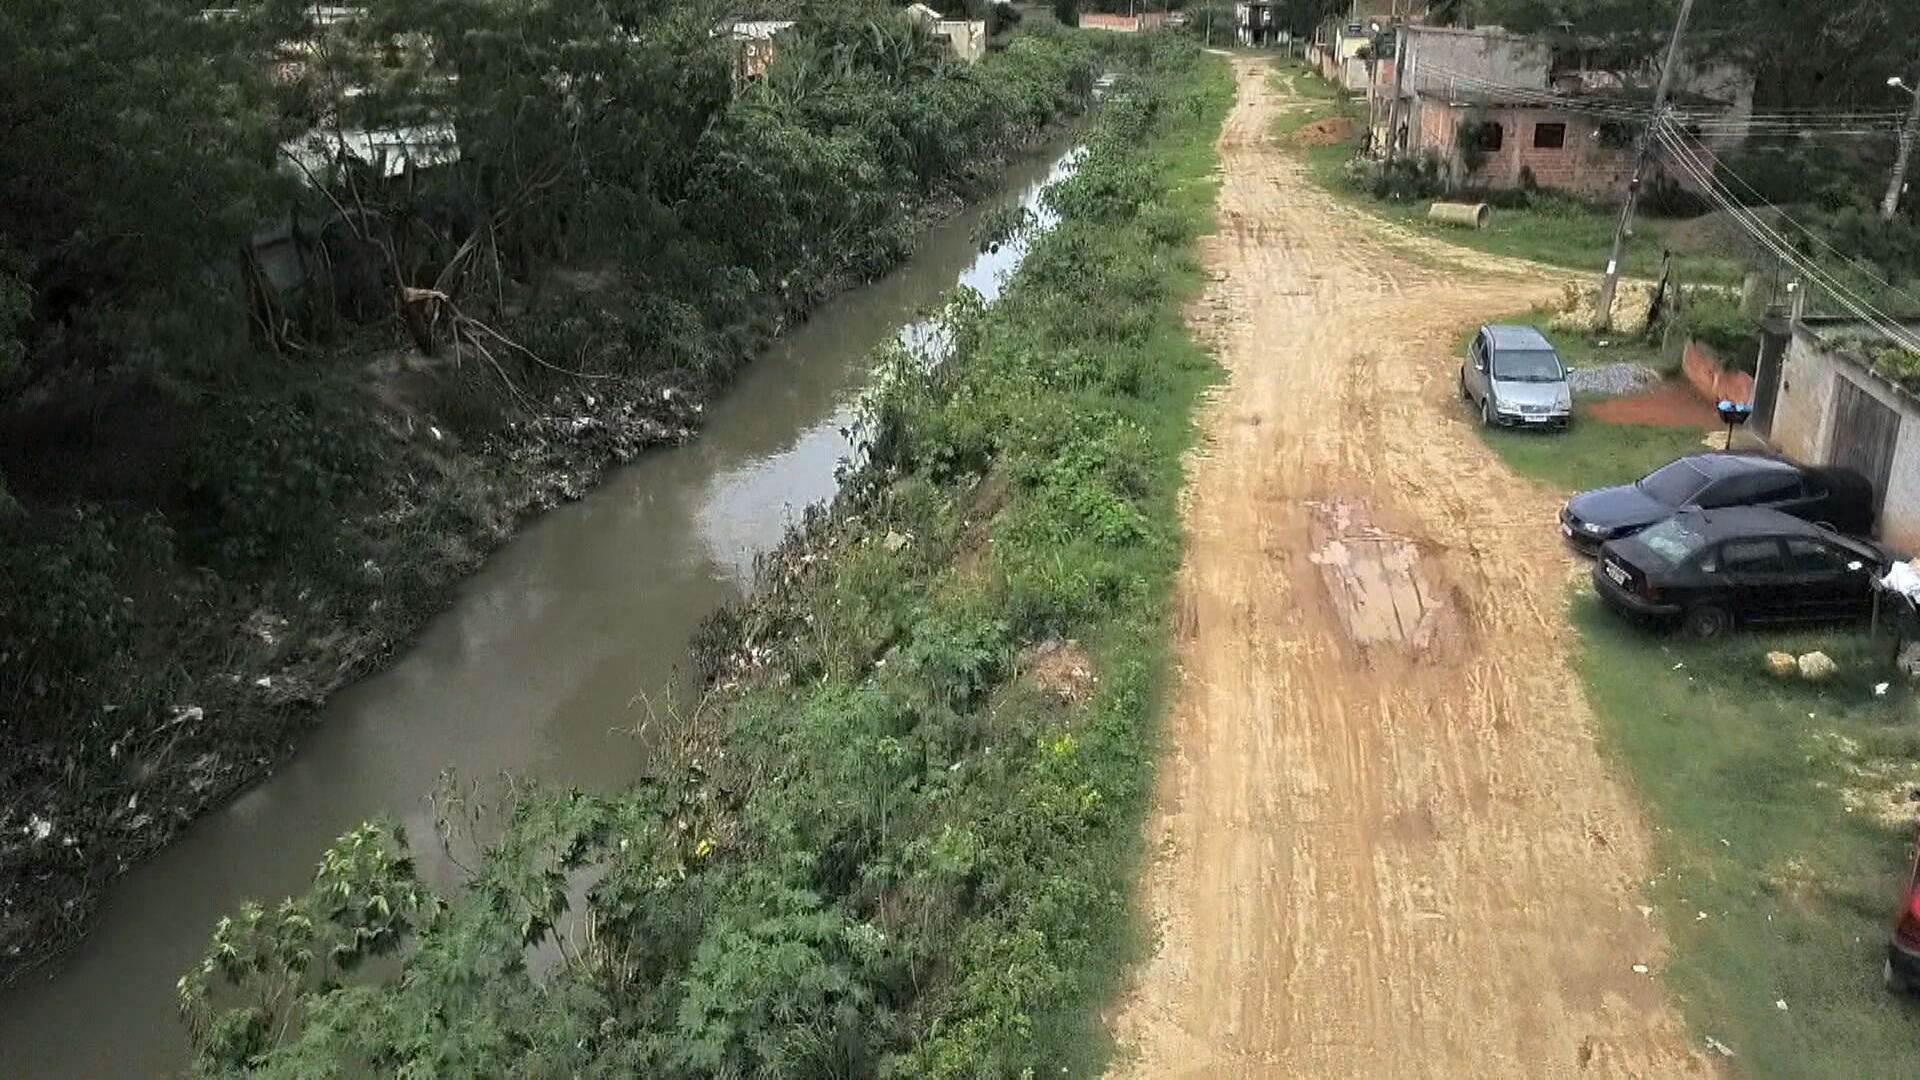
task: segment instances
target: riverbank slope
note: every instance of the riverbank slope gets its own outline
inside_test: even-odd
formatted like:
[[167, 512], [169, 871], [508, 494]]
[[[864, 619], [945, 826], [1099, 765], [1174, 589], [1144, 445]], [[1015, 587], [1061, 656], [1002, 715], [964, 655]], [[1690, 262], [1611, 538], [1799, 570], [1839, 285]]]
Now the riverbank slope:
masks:
[[[731, 101], [692, 155], [715, 199], [777, 194], [755, 210], [770, 235], [746, 244], [686, 203], [677, 222], [639, 221], [602, 229], [594, 262], [544, 262], [524, 280], [504, 280], [492, 324], [514, 343], [485, 356], [454, 346], [429, 356], [403, 344], [397, 325], [377, 320], [336, 344], [221, 372], [208, 383], [151, 385], [136, 373], [52, 379], [0, 409], [8, 499], [0, 499], [0, 801], [0, 982], [12, 978], [75, 939], [114, 878], [293, 754], [320, 701], [385, 664], [484, 559], [529, 518], [586, 492], [607, 469], [649, 448], [690, 438], [710, 401], [756, 351], [834, 290], [867, 279], [906, 256], [915, 228], [981, 190], [1002, 162], [1036, 144], [1088, 100], [1097, 55], [1087, 39], [1052, 33], [1023, 36], [974, 67], [932, 63], [889, 76], [863, 58], [827, 81], [842, 97], [781, 105], [773, 89], [747, 88]], [[895, 119], [939, 115], [938, 157], [922, 158], [843, 110], [874, 96], [896, 102]], [[729, 139], [777, 135], [791, 142], [743, 148]], [[859, 24], [813, 27], [825, 42]]]
[[[1223, 64], [1157, 35], [1124, 45], [1144, 74], [1116, 84], [1078, 172], [1053, 193], [1063, 223], [1039, 241], [997, 305], [959, 300], [947, 313], [947, 362], [932, 368], [902, 353], [870, 415], [868, 463], [763, 571], [759, 597], [714, 626], [704, 642], [716, 692], [663, 730], [671, 745], [650, 781], [614, 798], [555, 792], [527, 797], [471, 888], [442, 902], [407, 873], [399, 840], [379, 827], [355, 832], [328, 856], [317, 891], [271, 913], [252, 909], [227, 927], [182, 989], [205, 1065], [259, 1065], [274, 1073], [364, 1061], [389, 1070], [453, 1061], [477, 1073], [538, 1060], [555, 1071], [739, 1075], [778, 1068], [920, 1076], [1092, 1074], [1106, 1058], [1097, 1009], [1114, 987], [1131, 939], [1125, 905], [1153, 763], [1155, 700], [1164, 671], [1171, 578], [1179, 557], [1176, 505], [1193, 403], [1216, 369], [1185, 335], [1178, 307], [1200, 285], [1188, 252], [1213, 195], [1211, 138], [1231, 96]], [[298, 954], [345, 960], [416, 941], [403, 980], [343, 988], [282, 960], [290, 931]], [[524, 963], [528, 941], [552, 946], [558, 963], [536, 979]], [[568, 881], [593, 882], [570, 905]]]

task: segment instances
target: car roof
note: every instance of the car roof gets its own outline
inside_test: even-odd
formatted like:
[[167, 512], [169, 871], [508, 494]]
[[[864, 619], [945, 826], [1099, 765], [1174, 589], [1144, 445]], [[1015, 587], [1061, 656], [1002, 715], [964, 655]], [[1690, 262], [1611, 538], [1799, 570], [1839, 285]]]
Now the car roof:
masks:
[[1755, 453], [1716, 452], [1690, 455], [1684, 459], [1704, 475], [1714, 479], [1735, 475], [1759, 472], [1801, 472], [1800, 467], [1779, 457]]
[[1718, 509], [1687, 508], [1675, 516], [1686, 518], [1709, 542], [1746, 536], [1814, 536], [1846, 542], [1847, 538], [1812, 523], [1777, 510], [1758, 507], [1730, 507]]
[[1540, 330], [1532, 326], [1508, 324], [1489, 324], [1484, 329], [1495, 348], [1544, 349], [1552, 350], [1553, 346]]

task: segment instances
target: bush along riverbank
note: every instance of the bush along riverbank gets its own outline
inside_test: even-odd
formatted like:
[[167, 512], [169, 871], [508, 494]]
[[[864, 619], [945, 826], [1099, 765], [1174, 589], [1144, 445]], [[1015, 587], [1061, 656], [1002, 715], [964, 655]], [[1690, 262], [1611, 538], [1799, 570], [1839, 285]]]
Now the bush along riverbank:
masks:
[[[1070, 32], [1019, 33], [973, 66], [954, 63], [896, 10], [858, 0], [811, 5], [762, 79], [734, 85], [728, 41], [702, 16], [668, 14], [614, 26], [603, 4], [445, 9], [396, 1], [322, 31], [277, 23], [268, 9], [195, 24], [182, 79], [209, 55], [251, 55], [232, 35], [323, 34], [293, 94], [230, 95], [208, 122], [287, 133], [324, 117], [377, 130], [439, 116], [461, 134], [459, 161], [391, 175], [355, 164], [311, 165], [296, 185], [251, 156], [209, 162], [217, 147], [199, 126], [154, 124], [122, 136], [159, 142], [140, 165], [186, 184], [217, 163], [236, 190], [203, 186], [192, 223], [155, 214], [131, 235], [159, 245], [225, 227], [240, 250], [265, 205], [288, 205], [309, 280], [285, 294], [197, 270], [185, 296], [128, 262], [111, 289], [89, 292], [86, 244], [9, 251], [10, 220], [0, 215], [0, 982], [75, 939], [108, 881], [286, 756], [324, 696], [372, 670], [447, 600], [454, 585], [527, 516], [584, 492], [605, 468], [697, 429], [703, 402], [776, 333], [839, 288], [871, 278], [906, 256], [921, 225], [989, 186], [1005, 160], [1038, 144], [1089, 102], [1099, 46]], [[87, 2], [68, 12], [94, 45], [68, 51], [50, 38], [22, 56], [53, 84], [124, 49], [165, 65], [169, 44], [114, 36], [111, 7]], [[63, 181], [76, 194], [112, 179], [80, 172]], [[0, 191], [31, 163], [6, 157]], [[330, 87], [339, 99], [317, 112], [311, 98]], [[117, 131], [100, 116], [72, 131]], [[364, 71], [363, 52], [399, 67]]]
[[[555, 791], [525, 794], [467, 890], [433, 896], [409, 873], [404, 839], [377, 824], [352, 833], [325, 857], [311, 894], [229, 919], [180, 991], [202, 1070], [298, 1075], [344, 1071], [723, 1076], [1047, 1076], [1097, 1073], [1107, 1049], [1095, 1013], [1114, 990], [1132, 935], [1126, 905], [1150, 784], [1178, 539], [1177, 495], [1195, 400], [1217, 369], [1183, 331], [1179, 305], [1199, 284], [1189, 244], [1208, 224], [1214, 139], [1233, 92], [1224, 64], [1182, 40], [1150, 34], [1111, 45], [1132, 67], [1095, 119], [1084, 164], [1048, 196], [1062, 215], [991, 308], [963, 294], [947, 310], [950, 350], [939, 366], [896, 353], [869, 408], [868, 453], [833, 507], [815, 513], [765, 565], [754, 600], [716, 619], [698, 649], [713, 677], [710, 697], [669, 731], [650, 779], [614, 797]], [[401, 975], [361, 981], [347, 974], [362, 958], [401, 952]], [[536, 977], [532, 954], [557, 958]]]

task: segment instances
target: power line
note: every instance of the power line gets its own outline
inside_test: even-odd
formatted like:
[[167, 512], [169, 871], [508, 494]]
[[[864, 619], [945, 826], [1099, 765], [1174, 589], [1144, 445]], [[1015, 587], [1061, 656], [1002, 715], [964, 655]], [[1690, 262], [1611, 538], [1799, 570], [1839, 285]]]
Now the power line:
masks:
[[1777, 258], [1823, 288], [1842, 306], [1863, 322], [1903, 348], [1920, 354], [1920, 340], [1884, 312], [1846, 286], [1842, 281], [1796, 251], [1787, 240], [1731, 196], [1731, 192], [1714, 176], [1709, 167], [1696, 156], [1666, 122], [1653, 126], [1652, 135], [1674, 155], [1676, 164], [1702, 187], [1709, 199], [1724, 209], [1743, 230]]
[[1717, 160], [1709, 163], [1700, 155], [1709, 152], [1684, 131], [1670, 127], [1669, 134], [1691, 144], [1691, 156], [1696, 161], [1713, 168], [1713, 174], [1717, 179], [1721, 174], [1732, 179], [1749, 196], [1819, 246], [1856, 269], [1874, 282], [1912, 304], [1915, 312], [1920, 314], [1920, 299], [1877, 274], [1864, 260], [1846, 254], [1817, 232], [1792, 216], [1766, 198], [1735, 171]]

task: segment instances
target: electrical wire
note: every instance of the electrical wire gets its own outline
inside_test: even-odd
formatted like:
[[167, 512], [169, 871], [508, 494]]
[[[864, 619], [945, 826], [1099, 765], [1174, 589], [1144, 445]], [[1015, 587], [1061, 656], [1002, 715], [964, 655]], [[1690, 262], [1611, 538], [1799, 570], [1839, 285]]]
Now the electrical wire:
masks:
[[[1711, 162], [1714, 177], [1724, 175], [1739, 185], [1751, 200], [1764, 206], [1781, 220], [1785, 221], [1817, 245], [1856, 269], [1872, 281], [1911, 304], [1913, 312], [1920, 313], [1920, 298], [1882, 277], [1865, 261], [1842, 252], [1824, 237], [1787, 213], [1769, 200], [1736, 172], [1717, 160]], [[1691, 155], [1696, 161], [1708, 164], [1702, 155], [1710, 152], [1684, 131], [1670, 127], [1670, 133], [1691, 144]]]
[[1722, 208], [1750, 236], [1782, 262], [1823, 288], [1842, 306], [1867, 325], [1905, 349], [1920, 354], [1920, 339], [1831, 274], [1797, 252], [1785, 238], [1732, 197], [1731, 192], [1671, 129], [1671, 123], [1663, 120], [1652, 128], [1653, 137], [1674, 156], [1675, 164], [1701, 187], [1711, 201]]
[[[1800, 112], [1786, 111], [1732, 115], [1722, 111], [1678, 110], [1675, 114], [1700, 129], [1745, 134], [1823, 134], [1857, 136], [1879, 135], [1898, 128], [1906, 114], [1890, 111]], [[1469, 96], [1499, 96], [1517, 102], [1562, 109], [1616, 120], [1647, 121], [1653, 116], [1652, 109], [1618, 101], [1579, 97], [1540, 88], [1519, 87], [1437, 65], [1416, 67], [1416, 90], [1465, 90]]]
[[1606, 119], [1645, 121], [1651, 117], [1651, 110], [1626, 104], [1570, 96], [1543, 89], [1516, 87], [1438, 66], [1418, 69], [1415, 77], [1424, 84], [1416, 89], [1432, 90], [1445, 89], [1451, 92], [1464, 90], [1468, 96], [1500, 97], [1510, 101], [1594, 115]]

